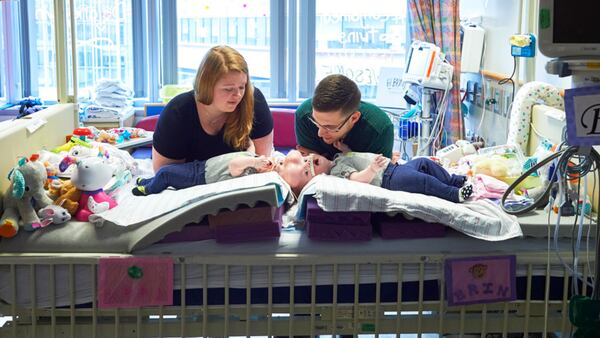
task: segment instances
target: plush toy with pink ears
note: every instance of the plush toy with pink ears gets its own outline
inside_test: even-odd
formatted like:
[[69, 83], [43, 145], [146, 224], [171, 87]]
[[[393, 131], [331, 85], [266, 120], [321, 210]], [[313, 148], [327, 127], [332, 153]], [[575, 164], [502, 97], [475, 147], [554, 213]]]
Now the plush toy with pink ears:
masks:
[[74, 218], [79, 221], [88, 222], [90, 215], [100, 213], [115, 207], [117, 204], [114, 199], [104, 192], [103, 188], [109, 181], [112, 177], [113, 169], [104, 161], [103, 157], [87, 157], [76, 161], [73, 157], [68, 156], [59, 164], [60, 171], [67, 167], [71, 164], [75, 163], [76, 167], [71, 177], [71, 181], [74, 186], [81, 191], [81, 196], [79, 202], [79, 207]]
[[61, 206], [51, 204], [39, 210], [37, 214], [41, 221], [41, 227], [44, 227], [53, 224], [57, 225], [62, 224], [70, 220], [71, 216], [67, 210]]

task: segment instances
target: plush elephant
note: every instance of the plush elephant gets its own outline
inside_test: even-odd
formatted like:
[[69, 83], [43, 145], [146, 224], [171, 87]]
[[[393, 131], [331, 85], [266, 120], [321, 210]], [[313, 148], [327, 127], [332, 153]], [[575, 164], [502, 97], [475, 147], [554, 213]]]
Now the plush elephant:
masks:
[[15, 236], [19, 229], [19, 225], [23, 225], [26, 230], [33, 230], [42, 226], [41, 222], [36, 211], [53, 203], [47, 195], [43, 187], [46, 179], [46, 170], [44, 166], [41, 162], [34, 159], [30, 160], [23, 158], [18, 165], [11, 170], [8, 177], [12, 182], [4, 195], [3, 200], [5, 209], [0, 220], [0, 237], [11, 237]]

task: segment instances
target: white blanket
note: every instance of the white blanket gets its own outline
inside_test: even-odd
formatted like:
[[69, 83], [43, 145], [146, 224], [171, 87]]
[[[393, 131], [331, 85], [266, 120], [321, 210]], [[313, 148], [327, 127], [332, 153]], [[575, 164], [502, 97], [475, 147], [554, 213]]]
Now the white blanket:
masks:
[[140, 224], [168, 213], [182, 207], [209, 197], [222, 193], [254, 188], [272, 184], [278, 186], [281, 193], [281, 202], [287, 198], [289, 189], [287, 185], [276, 172], [270, 172], [269, 173], [257, 174], [205, 185], [201, 185], [179, 190], [168, 189], [158, 194], [143, 196], [133, 196], [129, 190], [126, 195], [120, 197], [118, 201], [118, 206], [102, 213], [90, 215], [90, 222], [98, 226], [103, 225], [107, 222], [121, 226], [130, 226]]
[[[358, 211], [381, 212], [399, 212], [428, 222], [445, 224], [456, 230], [476, 238], [492, 241], [497, 241], [522, 236], [522, 231], [516, 217], [506, 214], [497, 206], [488, 200], [469, 201], [465, 203], [454, 203], [436, 197], [399, 191], [393, 191], [367, 184], [327, 175], [321, 175], [314, 178], [305, 188], [302, 193], [301, 200], [306, 196], [313, 195], [322, 209], [326, 211]], [[301, 207], [298, 214], [299, 219], [304, 218], [304, 211]]]

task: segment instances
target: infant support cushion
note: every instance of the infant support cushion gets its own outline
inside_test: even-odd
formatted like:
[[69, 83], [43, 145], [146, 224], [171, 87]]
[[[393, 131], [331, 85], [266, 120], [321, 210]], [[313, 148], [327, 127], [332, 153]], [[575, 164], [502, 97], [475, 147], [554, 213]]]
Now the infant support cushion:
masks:
[[429, 223], [417, 218], [408, 219], [403, 214], [399, 213], [393, 216], [389, 216], [384, 213], [376, 213], [373, 218], [373, 222], [377, 230], [382, 238], [387, 239], [419, 238], [445, 237], [447, 226], [437, 223]]
[[276, 207], [265, 205], [250, 208], [244, 207], [234, 211], [225, 211], [220, 213], [216, 216], [209, 216], [209, 223], [214, 232], [217, 243], [232, 243], [271, 239], [279, 237], [282, 223], [282, 218], [284, 211], [284, 205]]
[[364, 241], [371, 240], [372, 236], [371, 212], [326, 212], [321, 209], [314, 198], [310, 198], [307, 202], [306, 217], [306, 228], [309, 238], [316, 240], [335, 241]]

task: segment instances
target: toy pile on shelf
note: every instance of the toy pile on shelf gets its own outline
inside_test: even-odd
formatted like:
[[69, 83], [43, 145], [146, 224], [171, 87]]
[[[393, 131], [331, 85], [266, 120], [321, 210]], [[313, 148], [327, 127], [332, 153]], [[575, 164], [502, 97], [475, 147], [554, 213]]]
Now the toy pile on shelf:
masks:
[[135, 175], [139, 174], [138, 164], [127, 151], [118, 149], [110, 144], [94, 141], [94, 131], [87, 128], [77, 128], [66, 143], [49, 151], [41, 150], [28, 158], [24, 157], [19, 159], [17, 165], [10, 171], [9, 178], [12, 182], [5, 194], [4, 211], [0, 219], [0, 237], [14, 237], [21, 227], [27, 231], [33, 231], [54, 224], [60, 224], [68, 221], [72, 218], [79, 221], [87, 221], [91, 214], [103, 212], [116, 206], [120, 189]]
[[146, 130], [140, 128], [130, 127], [125, 127], [105, 129], [99, 129], [93, 126], [78, 128], [74, 130], [73, 135], [82, 140], [88, 140], [115, 145], [134, 139], [148, 137]]

